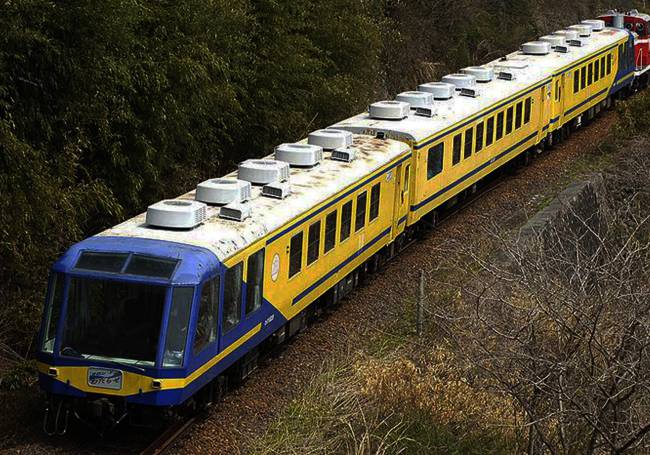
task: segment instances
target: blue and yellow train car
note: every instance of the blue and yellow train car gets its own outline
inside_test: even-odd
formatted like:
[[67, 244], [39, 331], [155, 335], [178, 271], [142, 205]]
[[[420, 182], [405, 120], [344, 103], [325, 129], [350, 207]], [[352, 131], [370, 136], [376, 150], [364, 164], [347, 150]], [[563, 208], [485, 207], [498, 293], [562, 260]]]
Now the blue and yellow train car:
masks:
[[[241, 163], [239, 171], [220, 179], [209, 180], [182, 197], [152, 205], [147, 212], [72, 247], [53, 266], [42, 329], [38, 359], [41, 387], [51, 396], [46, 425], [48, 433], [63, 432], [63, 415], [71, 413], [88, 420], [97, 415], [107, 428], [132, 415], [136, 407], [172, 407], [195, 402], [198, 396], [210, 401], [216, 378], [223, 381], [229, 373], [240, 379], [253, 367], [259, 346], [270, 340], [281, 341], [305, 327], [306, 309], [316, 300], [334, 304], [350, 290], [355, 270], [393, 243], [404, 230], [409, 198], [408, 171], [412, 151], [405, 143], [329, 130], [313, 134], [327, 137], [326, 145], [342, 145], [333, 150], [304, 142], [279, 147], [275, 157], [284, 149], [294, 153], [281, 162], [270, 157]], [[303, 166], [303, 158], [313, 161]]]
[[366, 113], [344, 121], [327, 130], [316, 131], [300, 143], [279, 145], [273, 156], [241, 163], [236, 173], [201, 183], [194, 192], [150, 206], [147, 212], [73, 246], [53, 265], [39, 340], [38, 362], [40, 385], [49, 397], [45, 423], [47, 433], [64, 433], [70, 414], [109, 428], [135, 415], [135, 410], [173, 410], [209, 402], [224, 389], [229, 379], [240, 380], [251, 371], [261, 350], [286, 339], [304, 328], [308, 316], [322, 307], [336, 303], [354, 287], [362, 272], [374, 269], [398, 250], [425, 217], [434, 219], [436, 211], [515, 158], [545, 147], [595, 113], [631, 86], [634, 72], [632, 37], [627, 31], [605, 28], [601, 20], [588, 22], [523, 45], [521, 50], [480, 67], [472, 67], [398, 96], [397, 100], [374, 103]]

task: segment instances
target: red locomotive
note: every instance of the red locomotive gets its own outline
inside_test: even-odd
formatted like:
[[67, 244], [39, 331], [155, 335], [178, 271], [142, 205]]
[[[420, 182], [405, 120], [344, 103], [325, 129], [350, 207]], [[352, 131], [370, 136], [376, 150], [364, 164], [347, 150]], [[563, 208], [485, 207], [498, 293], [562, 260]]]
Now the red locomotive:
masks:
[[641, 13], [637, 10], [633, 10], [625, 13], [614, 10], [600, 17], [600, 19], [605, 21], [606, 26], [629, 30], [635, 37], [635, 47], [636, 83], [637, 87], [643, 87], [648, 86], [650, 65], [650, 41], [649, 37], [650, 15]]

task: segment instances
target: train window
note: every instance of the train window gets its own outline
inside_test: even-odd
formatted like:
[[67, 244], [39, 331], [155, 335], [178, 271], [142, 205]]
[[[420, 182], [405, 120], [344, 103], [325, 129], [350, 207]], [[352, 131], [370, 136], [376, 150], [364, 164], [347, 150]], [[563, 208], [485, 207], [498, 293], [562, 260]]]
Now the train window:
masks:
[[504, 112], [500, 112], [497, 116], [497, 120], [496, 139], [497, 141], [501, 139], [503, 137], [504, 121]]
[[483, 149], [484, 137], [484, 123], [482, 122], [476, 125], [476, 143], [475, 148], [477, 153], [481, 151]]
[[606, 58], [604, 55], [600, 60], [600, 77], [601, 79], [605, 77], [606, 69]]
[[343, 206], [342, 211], [340, 233], [340, 240], [341, 242], [345, 240], [350, 236], [351, 230], [352, 203], [352, 201], [349, 201]]
[[42, 352], [53, 353], [56, 336], [57, 328], [60, 316], [63, 299], [64, 283], [64, 275], [55, 272], [50, 279], [50, 292], [44, 319], [42, 332], [41, 349]]
[[245, 314], [247, 315], [252, 313], [261, 307], [263, 296], [264, 272], [265, 250], [263, 249], [249, 256], [247, 264], [246, 297], [246, 301]]
[[531, 119], [532, 109], [532, 98], [528, 97], [525, 101], [524, 112], [524, 123], [527, 124], [529, 123]]
[[452, 164], [455, 165], [459, 163], [461, 158], [462, 135], [463, 134], [459, 134], [454, 137], [453, 142], [453, 149]]
[[641, 37], [644, 37], [645, 33], [645, 27], [643, 23], [637, 23], [636, 26], [636, 30], [637, 34]]
[[219, 285], [219, 277], [215, 277], [214, 279], [208, 282], [204, 283], [201, 294], [199, 308], [199, 312], [193, 342], [193, 354], [196, 355], [202, 351], [208, 344], [216, 341], [217, 327], [218, 301]]
[[579, 69], [575, 71], [573, 75], [573, 88], [574, 94], [578, 93], [580, 89], [580, 80], [579, 73], [580, 75], [580, 71]]
[[165, 259], [139, 255], [133, 255], [124, 272], [126, 274], [154, 277], [157, 278], [169, 279], [173, 273], [178, 262], [177, 260]]
[[321, 230], [321, 222], [317, 221], [310, 226], [308, 232], [308, 240], [307, 261], [307, 265], [314, 263], [319, 257], [320, 246]]
[[466, 130], [465, 134], [464, 153], [464, 157], [465, 159], [469, 158], [472, 154], [473, 148], [473, 138], [474, 132], [473, 128], [470, 128]]
[[523, 121], [523, 102], [519, 102], [516, 106], [515, 121], [515, 129], [517, 129], [521, 128]]
[[511, 107], [507, 109], [506, 122], [506, 135], [510, 134], [513, 130], [513, 125], [514, 109], [515, 108]]
[[595, 82], [599, 81], [600, 77], [600, 61], [598, 58], [594, 63], [594, 82]]
[[[357, 196], [357, 202], [356, 208], [355, 227], [355, 233], [362, 229], [365, 225], [366, 219], [367, 195], [367, 191], [365, 191]], [[405, 180], [407, 177], [405, 172], [405, 174]], [[406, 188], [406, 182], [405, 185]]]
[[427, 173], [427, 179], [429, 180], [441, 173], [443, 169], [444, 153], [444, 142], [432, 147], [428, 149]]
[[242, 297], [241, 293], [242, 289], [243, 267], [243, 263], [241, 262], [236, 265], [226, 270], [225, 274], [224, 289], [224, 296], [222, 322], [222, 330], [226, 332], [233, 328], [240, 322], [241, 318]]
[[586, 67], [582, 67], [581, 70], [581, 90], [585, 88], [586, 86]]
[[379, 214], [380, 207], [380, 203], [381, 183], [377, 183], [372, 187], [371, 194], [370, 204], [369, 217], [370, 221], [378, 218]]
[[75, 266], [76, 269], [105, 272], [120, 273], [128, 256], [128, 254], [109, 253], [89, 252], [83, 252], [77, 262]]
[[173, 289], [172, 298], [168, 320], [167, 330], [165, 338], [165, 346], [162, 364], [163, 368], [175, 368], [182, 367], [184, 355], [188, 326], [193, 294], [193, 288], [189, 287], [178, 287]]
[[610, 75], [612, 71], [613, 63], [613, 54], [609, 53], [607, 57], [607, 75]]
[[302, 267], [302, 260], [303, 238], [303, 233], [301, 232], [292, 237], [290, 243], [290, 252], [289, 275], [289, 279], [299, 273]]
[[79, 358], [91, 356], [97, 356], [118, 359], [123, 362], [154, 367], [167, 288], [158, 285], [81, 277], [72, 277], [69, 287], [65, 325], [61, 342], [61, 355]]
[[588, 86], [592, 85], [593, 81], [593, 63], [590, 63], [588, 66], [588, 71], [587, 84]]
[[336, 210], [327, 215], [325, 223], [325, 233], [324, 252], [326, 253], [330, 251], [334, 248], [336, 241], [337, 214]]
[[494, 117], [490, 117], [487, 121], [486, 132], [486, 147], [490, 146], [494, 141]]

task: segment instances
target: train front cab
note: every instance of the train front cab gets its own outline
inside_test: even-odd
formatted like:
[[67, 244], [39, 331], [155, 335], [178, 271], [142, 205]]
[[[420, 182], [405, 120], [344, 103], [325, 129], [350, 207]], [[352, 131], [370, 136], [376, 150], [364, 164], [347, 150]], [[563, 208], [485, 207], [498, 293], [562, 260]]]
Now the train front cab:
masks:
[[140, 417], [140, 411], [167, 408], [185, 403], [200, 389], [243, 355], [260, 332], [262, 323], [274, 311], [264, 302], [258, 284], [261, 279], [260, 262], [264, 260], [263, 252], [250, 256], [248, 266], [251, 285], [245, 286], [242, 267], [224, 268], [212, 253], [204, 249], [155, 240], [94, 237], [74, 246], [53, 266], [39, 340], [38, 366], [40, 386], [49, 396], [45, 425], [47, 433], [64, 432], [69, 416], [73, 415], [99, 428], [111, 427], [128, 417]]

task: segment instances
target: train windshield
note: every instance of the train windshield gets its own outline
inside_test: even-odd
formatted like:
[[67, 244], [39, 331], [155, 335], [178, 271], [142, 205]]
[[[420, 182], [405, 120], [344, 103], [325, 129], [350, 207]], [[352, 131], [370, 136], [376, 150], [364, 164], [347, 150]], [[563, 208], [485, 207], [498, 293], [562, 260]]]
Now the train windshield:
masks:
[[64, 332], [61, 344], [61, 355], [98, 360], [107, 360], [122, 363], [145, 366], [154, 366], [167, 287], [162, 286], [120, 281], [73, 277], [70, 282]]

